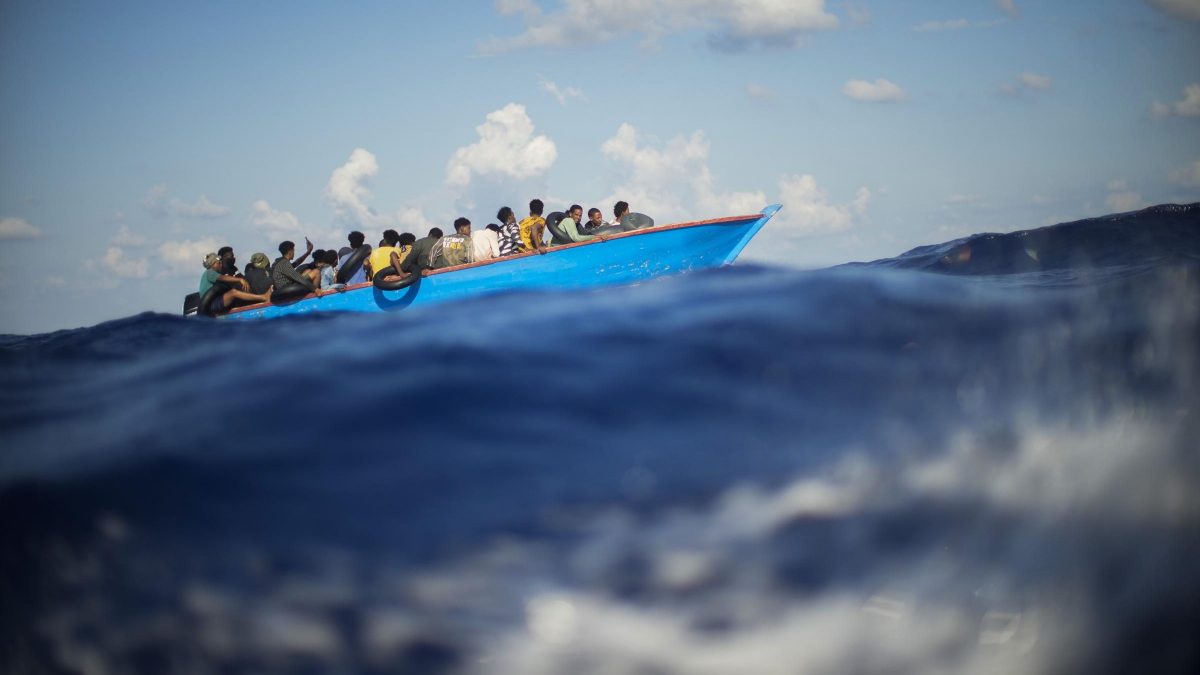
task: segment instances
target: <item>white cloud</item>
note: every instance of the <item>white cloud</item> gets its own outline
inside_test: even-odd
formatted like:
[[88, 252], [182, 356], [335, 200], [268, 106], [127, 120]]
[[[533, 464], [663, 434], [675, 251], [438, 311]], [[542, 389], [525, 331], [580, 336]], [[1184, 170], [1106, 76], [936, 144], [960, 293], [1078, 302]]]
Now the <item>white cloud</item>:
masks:
[[710, 45], [721, 48], [738, 47], [753, 43], [794, 46], [805, 32], [837, 28], [839, 18], [825, 10], [825, 0], [623, 0], [567, 0], [562, 10], [545, 14], [537, 3], [527, 0], [500, 0], [496, 6], [501, 15], [520, 15], [526, 30], [516, 37], [492, 39], [480, 45], [482, 52], [497, 52], [530, 47], [560, 47], [575, 46], [581, 42], [602, 43], [635, 34], [651, 44], [661, 36], [682, 31], [703, 30], [708, 33]]
[[371, 194], [368, 185], [377, 173], [379, 169], [376, 158], [371, 152], [357, 147], [351, 154], [347, 162], [333, 171], [325, 189], [325, 198], [333, 207], [337, 216], [348, 224], [366, 226], [385, 223], [387, 218], [383, 217], [364, 202]]
[[562, 106], [566, 106], [568, 99], [587, 100], [581, 89], [574, 87], [569, 87], [561, 88], [554, 82], [547, 79], [543, 76], [539, 76], [539, 87], [544, 91], [552, 95], [558, 102]]
[[919, 32], [927, 32], [953, 30], [958, 30], [966, 28], [972, 24], [966, 19], [952, 19], [954, 20], [934, 21], [927, 21], [914, 26], [913, 30]]
[[1146, 0], [1146, 2], [1157, 9], [1166, 13], [1176, 18], [1192, 21], [1200, 22], [1200, 0]]
[[1008, 82], [1000, 85], [999, 90], [1001, 93], [1012, 96], [1019, 96], [1028, 91], [1049, 91], [1053, 85], [1052, 77], [1027, 71], [1019, 74], [1013, 82]]
[[424, 235], [430, 229], [436, 226], [434, 222], [428, 218], [420, 208], [411, 206], [403, 208], [397, 212], [396, 217], [398, 228], [402, 231], [411, 232], [419, 237]]
[[851, 80], [846, 82], [842, 89], [844, 95], [856, 101], [875, 103], [893, 103], [906, 101], [908, 97], [907, 93], [896, 84], [885, 79], [877, 79], [874, 83], [861, 80]]
[[154, 215], [160, 217], [172, 216], [188, 219], [214, 219], [223, 217], [232, 212], [229, 208], [215, 204], [205, 195], [201, 195], [198, 200], [192, 203], [187, 203], [175, 198], [169, 198], [167, 186], [159, 184], [153, 187], [144, 199], [143, 204], [148, 211]]
[[477, 142], [458, 149], [448, 164], [446, 183], [453, 187], [466, 188], [475, 176], [516, 179], [521, 180], [544, 174], [557, 160], [557, 147], [546, 135], [534, 136], [534, 126], [523, 105], [511, 103], [487, 115], [485, 123], [475, 128], [480, 138]]
[[785, 176], [779, 181], [780, 201], [785, 207], [778, 216], [781, 224], [789, 228], [791, 234], [808, 235], [827, 234], [845, 231], [851, 228], [868, 207], [871, 195], [866, 187], [859, 188], [853, 201], [847, 204], [838, 205], [829, 203], [827, 192], [820, 188], [812, 175], [799, 175]]
[[848, 0], [842, 3], [847, 15], [852, 23], [856, 25], [865, 25], [870, 23], [872, 19], [871, 11], [866, 6]]
[[30, 239], [42, 236], [40, 229], [30, 224], [22, 218], [14, 217], [6, 217], [0, 220], [0, 240], [9, 239]]
[[747, 95], [751, 98], [758, 101], [769, 101], [775, 99], [775, 92], [767, 86], [756, 83], [748, 83], [745, 88]]
[[1016, 5], [1014, 0], [995, 0], [995, 3], [998, 8], [1011, 16], [1015, 17], [1019, 15], [1020, 11]]
[[1192, 187], [1200, 187], [1200, 161], [1195, 161], [1190, 165], [1174, 170], [1170, 172], [1170, 179], [1176, 183]]
[[764, 192], [717, 192], [714, 187], [714, 178], [708, 166], [709, 144], [703, 133], [698, 130], [689, 137], [678, 136], [661, 147], [651, 139], [643, 139], [635, 127], [623, 123], [615, 135], [603, 143], [601, 150], [606, 157], [622, 168], [623, 178], [612, 194], [601, 202], [608, 204], [620, 200], [629, 202], [632, 210], [650, 214], [660, 223], [722, 215], [752, 213], [761, 210], [767, 203]]
[[266, 200], [258, 200], [252, 204], [252, 223], [271, 239], [279, 239], [302, 234], [303, 228], [298, 218], [290, 212], [272, 208]]
[[1105, 204], [1109, 211], [1116, 213], [1125, 212], [1137, 209], [1143, 206], [1141, 195], [1129, 188], [1126, 180], [1113, 180], [1107, 185], [1108, 193]]
[[116, 246], [143, 246], [146, 242], [145, 237], [132, 231], [127, 225], [122, 225], [112, 239], [111, 243]]
[[221, 244], [215, 237], [206, 237], [198, 240], [171, 241], [161, 244], [158, 249], [159, 257], [163, 267], [158, 276], [194, 276], [198, 279], [203, 270], [203, 261], [206, 254], [215, 253]]
[[1194, 83], [1186, 86], [1183, 92], [1183, 98], [1173, 103], [1166, 104], [1156, 101], [1152, 104], [1152, 114], [1157, 118], [1163, 118], [1171, 116], [1188, 117], [1200, 117], [1200, 83]]
[[125, 254], [124, 250], [116, 246], [109, 246], [105, 254], [100, 260], [100, 264], [118, 278], [147, 278], [149, 271], [149, 262], [147, 258], [131, 258]]

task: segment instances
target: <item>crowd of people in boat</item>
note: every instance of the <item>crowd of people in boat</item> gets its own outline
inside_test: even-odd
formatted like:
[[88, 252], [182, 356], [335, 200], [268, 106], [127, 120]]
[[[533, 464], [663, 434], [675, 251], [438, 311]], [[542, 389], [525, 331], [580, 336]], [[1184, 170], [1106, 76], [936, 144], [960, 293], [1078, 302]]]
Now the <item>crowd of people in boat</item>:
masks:
[[272, 262], [265, 253], [256, 252], [242, 271], [237, 270], [235, 252], [229, 245], [206, 255], [196, 300], [199, 311], [208, 314], [222, 314], [235, 307], [301, 297], [319, 291], [342, 291], [351, 286], [371, 281], [382, 288], [400, 287], [427, 269], [437, 269], [530, 252], [545, 253], [553, 246], [582, 242], [612, 234], [653, 226], [653, 218], [630, 211], [628, 202], [618, 201], [613, 208], [613, 220], [607, 222], [599, 208], [589, 209], [585, 220], [582, 207], [576, 203], [566, 211], [543, 216], [544, 204], [539, 198], [529, 202], [529, 215], [519, 221], [510, 206], [498, 209], [495, 222], [473, 232], [471, 221], [462, 216], [454, 221], [451, 235], [434, 226], [423, 239], [388, 228], [375, 248], [367, 244], [363, 232], [349, 232], [347, 245], [337, 249], [318, 249], [305, 237], [306, 248], [297, 258], [295, 242], [285, 241], [278, 245], [279, 256]]

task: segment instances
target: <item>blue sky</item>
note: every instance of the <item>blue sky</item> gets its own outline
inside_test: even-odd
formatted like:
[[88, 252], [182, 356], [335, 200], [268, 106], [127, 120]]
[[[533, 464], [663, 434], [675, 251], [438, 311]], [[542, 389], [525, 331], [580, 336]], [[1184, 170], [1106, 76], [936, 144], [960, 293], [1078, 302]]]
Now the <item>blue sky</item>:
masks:
[[372, 242], [387, 226], [419, 233], [463, 215], [483, 225], [503, 203], [521, 209], [535, 195], [558, 207], [574, 202], [606, 210], [619, 197], [662, 222], [744, 213], [778, 201], [786, 208], [745, 252], [743, 260], [804, 268], [871, 259], [981, 231], [1008, 231], [1162, 203], [1200, 201], [1200, 0], [973, 0], [910, 2], [793, 0], [601, 0], [417, 3], [209, 2], [7, 2], [0, 14], [0, 332], [34, 332], [85, 325], [149, 310], [178, 313], [184, 295], [196, 287], [204, 253], [230, 243], [243, 264], [255, 250], [273, 254], [278, 240], [311, 238], [318, 247], [340, 245], [349, 229], [363, 229]]

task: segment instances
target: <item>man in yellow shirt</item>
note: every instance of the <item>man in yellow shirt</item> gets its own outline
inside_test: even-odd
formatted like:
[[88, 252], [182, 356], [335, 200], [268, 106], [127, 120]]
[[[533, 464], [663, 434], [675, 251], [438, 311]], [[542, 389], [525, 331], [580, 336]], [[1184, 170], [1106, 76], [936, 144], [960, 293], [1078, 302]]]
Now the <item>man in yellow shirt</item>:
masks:
[[368, 257], [366, 264], [368, 271], [368, 279], [372, 278], [374, 274], [391, 265], [391, 253], [399, 253], [399, 240], [400, 236], [394, 229], [389, 229], [383, 232], [383, 240], [378, 248], [374, 249]]
[[545, 228], [545, 220], [542, 216], [544, 205], [540, 199], [534, 199], [529, 203], [530, 216], [522, 220], [519, 225], [522, 247], [522, 252], [536, 251], [543, 254], [549, 249], [543, 241]]

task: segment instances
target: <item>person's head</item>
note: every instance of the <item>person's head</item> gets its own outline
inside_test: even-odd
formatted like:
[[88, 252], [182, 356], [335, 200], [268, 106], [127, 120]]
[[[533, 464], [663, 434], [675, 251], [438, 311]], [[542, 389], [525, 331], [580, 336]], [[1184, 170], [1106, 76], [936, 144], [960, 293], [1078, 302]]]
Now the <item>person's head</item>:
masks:
[[529, 210], [531, 215], [538, 216], [542, 215], [544, 208], [543, 202], [539, 199], [533, 199], [529, 204]]
[[291, 241], [284, 241], [279, 244], [278, 249], [282, 257], [290, 260], [294, 255], [295, 244]]
[[327, 264], [331, 266], [336, 267], [339, 261], [339, 257], [337, 251], [333, 249], [329, 249], [324, 252], [324, 259]]
[[222, 268], [228, 273], [232, 273], [236, 272], [236, 259], [233, 248], [230, 246], [224, 246], [217, 250], [218, 257], [222, 260]]
[[213, 267], [221, 262], [221, 260], [218, 254], [209, 252], [205, 257], [203, 263], [205, 270]]
[[503, 206], [497, 213], [497, 220], [503, 225], [516, 219], [513, 210], [507, 206]]
[[570, 206], [567, 213], [577, 223], [581, 222], [583, 210], [581, 205], [575, 204]]
[[251, 256], [250, 263], [253, 267], [263, 270], [267, 269], [269, 265], [269, 259], [265, 253], [257, 252]]
[[444, 233], [440, 228], [434, 227], [429, 231], [428, 236], [429, 237], [437, 239], [442, 237]]
[[387, 246], [396, 246], [399, 240], [399, 233], [393, 229], [388, 229], [383, 232], [383, 239], [386, 243]]
[[358, 231], [352, 231], [348, 236], [348, 241], [351, 247], [356, 249], [362, 246], [365, 240], [365, 235]]
[[602, 212], [597, 208], [593, 207], [588, 210], [588, 217], [593, 226], [598, 226], [603, 223], [602, 216]]
[[624, 201], [618, 201], [614, 206], [614, 217], [619, 219], [626, 214], [629, 210], [629, 204]]
[[466, 217], [459, 217], [454, 222], [454, 228], [457, 233], [461, 235], [468, 235], [471, 231], [471, 222]]
[[378, 243], [379, 248], [380, 247], [384, 247], [389, 245], [388, 243], [385, 239], [381, 239]]
[[411, 233], [406, 232], [399, 235], [398, 244], [400, 246], [410, 246], [414, 244], [416, 240], [416, 236]]
[[501, 231], [501, 227], [498, 225], [493, 223], [487, 225], [485, 229], [491, 230], [491, 231], [499, 233]]

